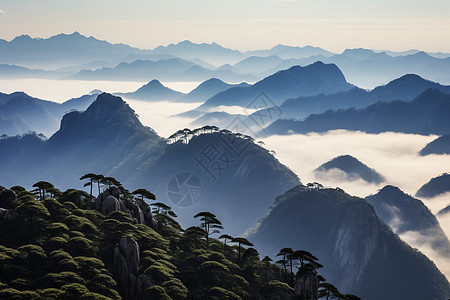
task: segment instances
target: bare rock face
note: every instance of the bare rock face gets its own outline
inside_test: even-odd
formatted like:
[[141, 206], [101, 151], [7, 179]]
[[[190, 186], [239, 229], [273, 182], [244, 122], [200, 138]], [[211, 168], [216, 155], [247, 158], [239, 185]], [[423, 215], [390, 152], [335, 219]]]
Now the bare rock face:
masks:
[[104, 200], [102, 204], [101, 211], [103, 214], [107, 215], [115, 211], [119, 211], [120, 209], [120, 205], [119, 200], [115, 197], [111, 195], [109, 195]]
[[137, 276], [137, 272], [140, 262], [140, 248], [136, 241], [131, 237], [122, 237], [114, 250], [113, 273], [115, 278], [118, 283], [118, 290], [124, 299], [143, 300], [145, 290], [152, 285], [150, 279], [145, 275], [141, 275]]
[[156, 229], [156, 223], [153, 217], [149, 206], [143, 201], [139, 200], [133, 201], [135, 200], [125, 199], [121, 198], [120, 192], [117, 187], [110, 187], [104, 191], [97, 197], [96, 202], [96, 210], [101, 212], [106, 215], [110, 214], [112, 212], [116, 211], [120, 211], [128, 213], [131, 218], [134, 219], [137, 224], [144, 224], [152, 228]]
[[308, 266], [310, 265], [305, 265], [299, 269], [296, 275], [295, 280], [295, 295], [292, 299], [301, 300], [318, 300], [318, 293], [319, 283], [317, 275], [317, 270], [313, 267]]

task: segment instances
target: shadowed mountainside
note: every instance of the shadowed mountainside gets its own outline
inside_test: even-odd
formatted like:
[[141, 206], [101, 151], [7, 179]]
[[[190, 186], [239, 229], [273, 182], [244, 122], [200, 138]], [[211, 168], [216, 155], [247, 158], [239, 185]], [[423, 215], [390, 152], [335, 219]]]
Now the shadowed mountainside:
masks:
[[402, 241], [375, 213], [374, 208], [363, 199], [351, 196], [339, 189], [324, 189], [319, 186], [313, 187], [297, 186], [276, 199], [273, 206], [265, 217], [247, 235], [264, 254], [275, 255], [279, 249], [288, 245], [298, 248], [309, 249], [319, 258], [319, 262], [326, 266], [321, 270], [325, 278], [334, 282], [338, 288], [358, 295], [363, 299], [444, 299], [450, 295], [450, 285], [445, 277], [428, 258]]

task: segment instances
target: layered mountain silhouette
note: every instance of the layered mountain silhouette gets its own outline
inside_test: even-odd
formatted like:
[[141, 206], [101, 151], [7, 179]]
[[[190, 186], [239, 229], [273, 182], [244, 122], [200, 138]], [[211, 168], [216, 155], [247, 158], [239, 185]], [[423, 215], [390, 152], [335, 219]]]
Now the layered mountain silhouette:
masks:
[[277, 198], [269, 212], [247, 236], [263, 254], [276, 255], [279, 250], [287, 246], [297, 249], [307, 249], [313, 253], [325, 267], [320, 271], [328, 281], [334, 282], [341, 292], [356, 294], [363, 299], [446, 299], [450, 294], [450, 285], [445, 277], [428, 258], [402, 241], [376, 214], [374, 208], [363, 199], [351, 196], [339, 189], [325, 189], [318, 185], [306, 186], [297, 186]]
[[5, 134], [10, 136], [25, 133], [29, 131], [36, 131], [44, 134], [48, 136], [52, 134], [58, 129], [61, 118], [66, 113], [72, 110], [84, 110], [92, 103], [97, 96], [96, 94], [86, 95], [79, 98], [71, 99], [61, 104], [32, 97], [22, 92], [14, 92], [16, 93], [6, 94], [0, 93], [0, 122], [2, 126], [0, 126], [0, 135]]
[[172, 58], [168, 59], [161, 59], [156, 61], [139, 59], [129, 63], [123, 62], [114, 67], [106, 67], [94, 70], [83, 70], [68, 78], [83, 80], [111, 80], [134, 81], [147, 81], [154, 77], [165, 81], [203, 81], [215, 77], [223, 80], [232, 82], [239, 81], [251, 81], [256, 80], [256, 76], [236, 73], [231, 70], [212, 70], [196, 64], [192, 62], [178, 58]]
[[425, 146], [419, 153], [419, 154], [423, 156], [431, 154], [450, 154], [450, 134], [446, 134], [434, 140]]
[[435, 250], [445, 257], [450, 256], [450, 244], [437, 219], [422, 201], [414, 198], [406, 194], [398, 188], [393, 186], [384, 186], [377, 194], [366, 197], [366, 199], [375, 209], [377, 215], [384, 221], [391, 226], [397, 234], [402, 234], [410, 232], [416, 232], [425, 237], [426, 242]]
[[63, 77], [67, 76], [67, 73], [62, 72], [50, 71], [46, 71], [38, 69], [32, 69], [15, 65], [5, 64], [0, 64], [0, 78], [9, 79], [22, 79], [31, 78], [54, 79], [59, 79]]
[[116, 93], [117, 95], [133, 99], [149, 101], [172, 101], [177, 100], [183, 97], [184, 95], [183, 93], [173, 90], [161, 84], [158, 80], [155, 79], [144, 85], [137, 90], [133, 92], [127, 93]]
[[426, 198], [431, 198], [445, 193], [450, 192], [450, 174], [446, 173], [444, 173], [441, 175], [433, 178], [419, 189], [416, 194], [417, 197]]
[[46, 39], [36, 38], [32, 38], [27, 35], [19, 36], [9, 42], [0, 39], [0, 63], [7, 64], [14, 64], [29, 67], [43, 67], [48, 68], [75, 65], [96, 61], [115, 60], [126, 56], [130, 54], [145, 54], [149, 52], [121, 44], [111, 44], [105, 41], [98, 40], [93, 37], [86, 37], [77, 32], [70, 34], [59, 34]]
[[217, 78], [212, 78], [203, 82], [197, 87], [182, 98], [182, 102], [204, 102], [215, 95], [228, 89], [233, 87], [240, 86], [246, 86], [249, 84], [243, 83], [238, 85], [234, 84], [229, 84]]
[[249, 74], [258, 74], [265, 73], [268, 69], [272, 69], [280, 64], [283, 60], [279, 56], [274, 55], [265, 57], [259, 56], [252, 56], [245, 59], [233, 65], [233, 69], [240, 73]]
[[[340, 54], [335, 54], [320, 48], [311, 46], [297, 47], [278, 45], [271, 49], [242, 52], [220, 46], [216, 43], [206, 44], [199, 44], [188, 41], [158, 47], [152, 50], [143, 50], [122, 44], [113, 44], [74, 32], [70, 34], [59, 34], [49, 38], [32, 38], [27, 35], [18, 36], [11, 41], [0, 40], [0, 64], [16, 65], [28, 68], [60, 69], [65, 72], [79, 72], [75, 78], [94, 80], [127, 80], [125, 77], [148, 81], [155, 77], [161, 80], [169, 80], [157, 74], [145, 77], [139, 70], [129, 71], [127, 76], [122, 68], [110, 68], [122, 62], [130, 64], [135, 61], [152, 61], [174, 59], [190, 60], [195, 66], [176, 75], [171, 73], [172, 81], [193, 77], [189, 80], [202, 81], [215, 77], [229, 82], [248, 81], [255, 81], [281, 70], [287, 69], [297, 65], [305, 66], [320, 61], [330, 64], [336, 64], [346, 75], [348, 81], [364, 88], [371, 88], [408, 73], [414, 73], [441, 83], [450, 84], [450, 78], [447, 71], [450, 65], [450, 55], [446, 53], [427, 53], [415, 50], [398, 53], [387, 51], [383, 52], [366, 49], [348, 49]], [[23, 76], [38, 78], [52, 77], [57, 74], [30, 71], [14, 67], [14, 72]], [[233, 63], [237, 68], [230, 67]], [[96, 73], [90, 73], [96, 69]]]
[[281, 104], [282, 101], [288, 98], [303, 96], [314, 95], [318, 93], [330, 93], [352, 89], [353, 86], [346, 82], [345, 78], [341, 71], [334, 65], [329, 65], [318, 62], [313, 64], [305, 67], [295, 66], [287, 70], [280, 71], [248, 87], [235, 87], [227, 90], [214, 96], [204, 103], [199, 109], [204, 109], [221, 105], [230, 106], [236, 105], [244, 107], [250, 106], [257, 97], [263, 92], [269, 97], [274, 104]]
[[361, 179], [369, 183], [379, 184], [385, 180], [384, 177], [377, 172], [373, 169], [364, 164], [354, 157], [349, 155], [343, 155], [334, 158], [318, 167], [318, 168], [314, 170], [315, 176], [319, 178], [329, 178], [337, 180], [346, 181], [352, 181], [356, 180]]
[[320, 55], [325, 57], [334, 55], [334, 53], [330, 52], [318, 47], [309, 46], [299, 47], [295, 47], [280, 44], [268, 50], [255, 50], [246, 52], [245, 54], [250, 56], [259, 56], [264, 57], [277, 56], [283, 59], [296, 58], [305, 58], [313, 56], [318, 56]]
[[156, 61], [148, 60], [140, 60], [140, 59], [130, 62], [123, 62], [114, 67], [106, 67], [94, 70], [83, 70], [71, 77], [72, 79], [93, 80], [142, 80], [147, 81], [153, 78], [160, 78], [162, 81], [174, 74], [182, 73], [195, 66], [192, 62], [177, 58], [171, 58], [169, 59], [161, 59]]
[[446, 86], [424, 79], [417, 75], [411, 74], [407, 74], [385, 85], [377, 87], [373, 90], [369, 91], [356, 87], [348, 91], [330, 94], [320, 94], [308, 97], [300, 97], [286, 100], [279, 106], [283, 113], [283, 119], [295, 118], [300, 120], [305, 118], [311, 114], [319, 114], [331, 109], [335, 110], [340, 109], [353, 108], [363, 108], [376, 102], [398, 100], [410, 101], [412, 100], [430, 88], [439, 90], [450, 95], [450, 86]]
[[441, 135], [450, 132], [450, 124], [447, 113], [450, 109], [450, 95], [437, 90], [429, 89], [412, 101], [402, 101], [378, 102], [363, 109], [357, 109], [353, 108], [342, 110], [330, 110], [321, 114], [314, 114], [309, 116], [304, 120], [299, 121], [295, 120], [277, 120], [265, 129], [263, 133], [268, 135], [275, 134], [306, 133], [311, 132], [325, 132], [329, 130], [337, 129], [358, 130], [370, 133], [377, 133], [389, 131], [407, 133], [423, 134], [425, 135], [434, 134]]
[[[244, 87], [249, 85], [245, 83], [237, 84], [228, 84], [216, 78], [212, 78], [203, 82], [193, 90], [186, 94], [173, 90], [165, 86], [155, 79], [144, 85], [136, 91], [127, 93], [115, 93], [116, 95], [128, 98], [149, 101], [163, 101], [186, 102], [186, 103], [193, 102], [203, 102], [215, 95], [232, 87], [240, 86]], [[185, 112], [179, 115], [184, 116]]]
[[242, 52], [235, 50], [225, 48], [221, 46], [216, 43], [206, 44], [208, 43], [197, 44], [187, 40], [175, 44], [170, 44], [166, 46], [160, 46], [154, 49], [152, 53], [159, 54], [168, 54], [176, 56], [182, 58], [187, 59], [191, 59], [200, 58], [210, 63], [218, 65], [223, 64], [227, 62], [231, 62], [236, 61], [243, 58]]
[[[319, 61], [331, 64], [336, 64], [344, 73], [348, 81], [358, 86], [371, 89], [375, 87], [386, 83], [405, 74], [412, 73], [445, 84], [450, 84], [450, 79], [447, 71], [450, 60], [448, 54], [443, 54], [433, 53], [429, 54], [419, 51], [413, 51], [401, 53], [390, 53], [382, 52], [366, 49], [346, 49], [343, 53], [330, 55], [317, 53], [304, 57], [296, 57], [293, 55], [289, 57], [285, 57], [279, 64], [258, 74], [263, 77], [278, 71], [289, 68], [296, 65], [304, 66]], [[261, 57], [260, 60], [264, 61], [266, 57]]]
[[[19, 178], [23, 186], [30, 186], [39, 180], [47, 180], [62, 189], [71, 185], [74, 179], [91, 172], [114, 177], [131, 188], [145, 187], [157, 196], [158, 200], [172, 206], [179, 216], [180, 223], [195, 222], [191, 217], [200, 211], [214, 209], [217, 216], [224, 223], [231, 234], [239, 234], [252, 225], [265, 214], [274, 197], [299, 183], [297, 176], [275, 159], [268, 151], [253, 143], [251, 139], [216, 129], [199, 129], [195, 135], [186, 131], [186, 137], [190, 136], [188, 145], [184, 137], [170, 145], [149, 128], [143, 126], [132, 109], [121, 98], [103, 93], [83, 112], [71, 112], [63, 117], [60, 130], [46, 141], [40, 141], [36, 135], [0, 139], [0, 144], [3, 154], [0, 158], [1, 169], [0, 178], [2, 185], [11, 186], [16, 185]], [[186, 177], [182, 174], [189, 174], [196, 178], [196, 186], [177, 179]], [[23, 146], [29, 139], [35, 144], [32, 149]], [[190, 206], [180, 200], [187, 201], [187, 197], [191, 200]], [[180, 184], [175, 186], [172, 180], [176, 180]], [[19, 149], [29, 149], [23, 154]]]
[[327, 57], [321, 55], [305, 58], [285, 60], [278, 66], [273, 69], [266, 71], [270, 73], [280, 68], [286, 68], [292, 65], [306, 65], [318, 60], [328, 63], [336, 64], [344, 73], [348, 81], [358, 86], [366, 88], [372, 88], [388, 82], [405, 74], [413, 73], [425, 78], [445, 84], [450, 84], [450, 79], [447, 71], [450, 63], [449, 57], [445, 55], [440, 57], [435, 57], [421, 51], [416, 51], [413, 53], [402, 53], [402, 55], [391, 56], [384, 52], [377, 52], [367, 49], [347, 49], [342, 53]]

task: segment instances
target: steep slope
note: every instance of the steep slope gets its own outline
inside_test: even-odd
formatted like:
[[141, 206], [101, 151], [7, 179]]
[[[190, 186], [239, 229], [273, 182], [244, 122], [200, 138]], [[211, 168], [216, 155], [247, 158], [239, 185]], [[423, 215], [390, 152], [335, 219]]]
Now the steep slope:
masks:
[[323, 164], [314, 170], [316, 176], [320, 178], [323, 177], [333, 176], [333, 172], [336, 170], [340, 171], [339, 174], [335, 174], [337, 180], [338, 179], [352, 181], [359, 179], [361, 179], [369, 183], [373, 183], [378, 184], [385, 180], [382, 175], [378, 173], [373, 169], [364, 164], [354, 157], [349, 155], [343, 155], [334, 158], [328, 162]]
[[[21, 184], [28, 187], [40, 180], [50, 181], [59, 188], [63, 189], [72, 185], [74, 180], [87, 173], [103, 174], [107, 176], [112, 176], [133, 189], [144, 187], [152, 191], [162, 201], [174, 207], [182, 225], [195, 221], [191, 217], [202, 210], [214, 210], [220, 220], [227, 223], [230, 234], [240, 234], [264, 215], [275, 196], [298, 184], [299, 178], [279, 162], [266, 150], [257, 145], [249, 138], [212, 128], [204, 128], [196, 130], [196, 135], [186, 129], [190, 140], [188, 144], [183, 143], [184, 138], [172, 144], [168, 144], [152, 130], [142, 125], [132, 109], [121, 98], [102, 93], [92, 105], [84, 112], [72, 112], [64, 116], [60, 130], [38, 147], [21, 155], [20, 150], [24, 148], [20, 142], [12, 143], [12, 138], [0, 139], [0, 145], [4, 150], [4, 155], [0, 156], [0, 182], [5, 186], [15, 186], [20, 177]], [[191, 184], [179, 178], [192, 178]]]
[[182, 102], [203, 102], [220, 92], [224, 91], [234, 86], [230, 84], [226, 83], [219, 79], [215, 78], [210, 79], [203, 82], [197, 87], [182, 98]]
[[450, 192], [450, 174], [446, 173], [444, 173], [441, 175], [433, 178], [419, 189], [416, 194], [417, 197], [430, 198], [449, 192]]
[[376, 194], [365, 198], [375, 209], [377, 215], [384, 221], [392, 227], [397, 234], [402, 234], [408, 232], [416, 232], [423, 236], [433, 249], [448, 257], [450, 254], [450, 244], [445, 234], [439, 224], [436, 218], [424, 204], [423, 202], [408, 195], [403, 192], [398, 188], [393, 186], [386, 186]]
[[352, 108], [344, 110], [331, 110], [321, 114], [311, 115], [302, 121], [288, 120], [277, 120], [265, 129], [265, 134], [282, 134], [295, 133], [324, 132], [330, 130], [337, 129], [358, 130], [370, 133], [377, 133], [389, 131], [397, 132], [421, 134], [427, 135], [430, 134], [447, 134], [450, 130], [450, 123], [446, 112], [450, 111], [450, 95], [437, 90], [428, 90], [410, 102], [403, 101], [379, 102], [359, 110]]
[[[59, 121], [55, 116], [50, 113], [51, 109], [49, 106], [53, 104], [29, 96], [21, 92], [18, 92], [7, 95], [8, 94], [0, 94], [1, 101], [0, 104], [0, 116], [6, 119], [9, 118], [18, 118], [31, 130], [36, 130], [40, 132], [48, 133], [57, 128]], [[18, 128], [13, 131], [6, 131], [7, 128], [3, 127], [0, 130], [0, 134], [14, 135], [24, 133]], [[55, 102], [53, 106], [57, 106]]]
[[325, 267], [321, 271], [326, 279], [335, 283], [339, 290], [359, 295], [362, 299], [446, 299], [450, 294], [450, 284], [429, 259], [403, 242], [387, 225], [378, 218], [372, 206], [363, 199], [351, 196], [338, 189], [325, 189], [318, 187], [309, 188], [302, 186], [297, 186], [276, 199], [274, 204], [268, 213], [248, 235], [262, 253], [274, 256], [280, 249], [288, 246], [297, 249], [306, 249], [316, 255]]
[[354, 88], [348, 91], [330, 94], [322, 94], [309, 97], [303, 97], [288, 99], [281, 104], [280, 108], [283, 112], [283, 118], [287, 119], [291, 118], [302, 119], [311, 114], [315, 114], [322, 113], [328, 110], [344, 109], [352, 107], [359, 108], [363, 108], [376, 102], [398, 100], [411, 101], [422, 93], [431, 88], [450, 94], [450, 86], [445, 86], [422, 78], [413, 74], [408, 74], [392, 81], [385, 85], [377, 87], [371, 91], [367, 91], [359, 88]]
[[149, 101], [170, 101], [177, 100], [183, 97], [184, 94], [173, 90], [162, 85], [158, 80], [155, 79], [144, 85], [137, 90], [133, 92], [127, 93], [117, 93], [117, 95], [133, 99]]
[[287, 70], [280, 71], [272, 75], [267, 77], [251, 86], [247, 87], [236, 87], [216, 95], [203, 104], [200, 108], [205, 108], [223, 105], [229, 106], [236, 105], [244, 107], [251, 105], [253, 100], [262, 92], [266, 93], [274, 103], [280, 104], [285, 99], [294, 97], [314, 95], [321, 93], [330, 93], [352, 89], [353, 86], [346, 82], [345, 78], [341, 71], [334, 65], [326, 65], [321, 62], [317, 62], [313, 64], [305, 67], [295, 66]]
[[419, 153], [422, 157], [423, 156], [431, 154], [450, 154], [450, 134], [448, 134], [440, 137], [434, 140], [425, 146]]
[[10, 136], [25, 133], [29, 131], [34, 131], [44, 134], [48, 136], [54, 133], [58, 128], [61, 119], [64, 114], [72, 110], [84, 110], [92, 103], [98, 94], [85, 95], [79, 98], [71, 99], [61, 104], [32, 97], [22, 92], [14, 92], [16, 93], [6, 94], [0, 93], [0, 118], [4, 126], [0, 126], [0, 135], [5, 134]]
[[[68, 186], [70, 181], [94, 170], [99, 173], [105, 173], [127, 160], [130, 151], [134, 149], [136, 156], [157, 144], [161, 140], [153, 131], [142, 126], [132, 110], [120, 98], [105, 94], [101, 94], [94, 103], [93, 102], [85, 112], [74, 111], [67, 114], [62, 119], [60, 129], [48, 140], [39, 147], [33, 148], [32, 152], [21, 153], [22, 143], [18, 143], [8, 146], [12, 138], [7, 138], [2, 140], [6, 154], [0, 158], [1, 163], [4, 168], [0, 175], [0, 180], [6, 185], [13, 186], [20, 177], [24, 186], [31, 186], [39, 176], [43, 180], [50, 180], [60, 187]], [[128, 164], [129, 168], [137, 168], [141, 160], [135, 157], [134, 163]], [[25, 174], [21, 171], [25, 169], [29, 170]], [[140, 153], [137, 145], [141, 145]], [[128, 168], [127, 172], [132, 172]]]

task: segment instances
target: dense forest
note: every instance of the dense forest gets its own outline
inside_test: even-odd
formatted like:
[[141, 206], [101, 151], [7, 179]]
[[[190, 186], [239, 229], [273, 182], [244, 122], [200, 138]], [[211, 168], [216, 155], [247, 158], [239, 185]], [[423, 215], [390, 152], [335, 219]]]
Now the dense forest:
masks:
[[144, 188], [129, 192], [115, 178], [92, 174], [87, 174], [80, 178], [84, 181], [88, 191], [69, 189], [63, 192], [48, 182], [41, 181], [34, 184], [35, 190], [28, 191], [22, 187], [0, 188], [0, 299], [318, 299], [360, 299], [355, 296], [341, 293], [317, 273], [321, 267], [317, 257], [305, 250], [281, 249], [275, 263], [267, 256], [260, 260], [258, 252], [250, 241], [243, 237], [233, 237], [225, 233], [224, 224], [211, 212], [203, 211], [192, 217], [198, 220], [198, 225], [183, 229], [176, 220], [176, 215], [168, 205], [157, 201], [155, 195]]

